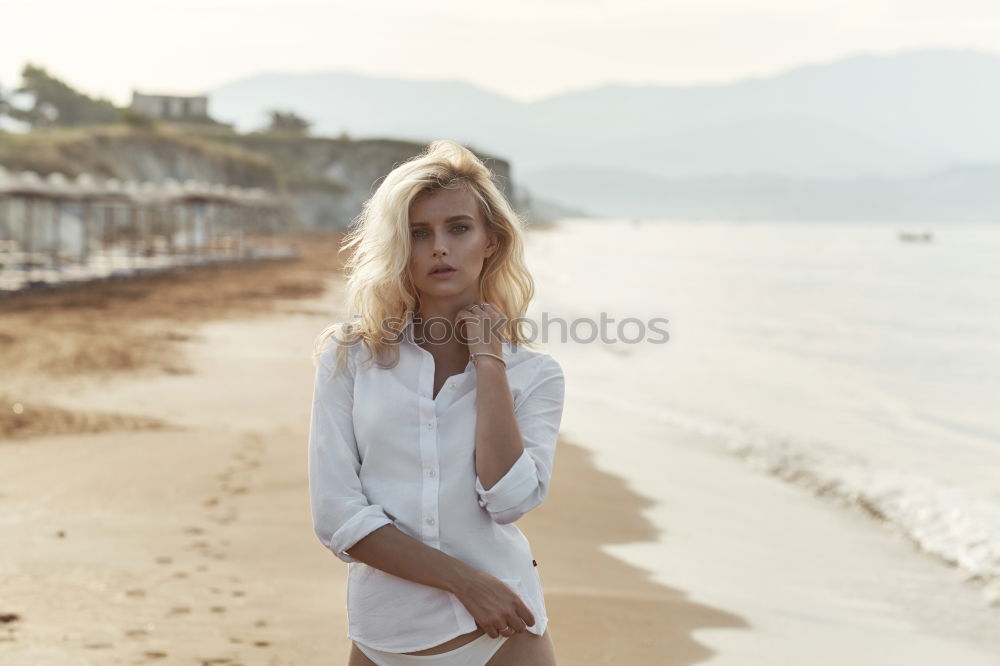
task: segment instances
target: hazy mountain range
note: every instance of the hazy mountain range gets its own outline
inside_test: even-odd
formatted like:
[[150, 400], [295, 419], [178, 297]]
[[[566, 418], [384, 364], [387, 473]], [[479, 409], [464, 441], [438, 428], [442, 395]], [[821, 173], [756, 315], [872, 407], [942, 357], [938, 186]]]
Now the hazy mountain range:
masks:
[[423, 142], [446, 136], [510, 160], [514, 181], [541, 197], [601, 215], [628, 216], [841, 219], [961, 220], [1000, 219], [1000, 56], [978, 52], [937, 50], [888, 55], [863, 54], [826, 64], [800, 67], [778, 75], [726, 84], [693, 86], [603, 86], [524, 103], [459, 82], [423, 82], [361, 76], [349, 73], [261, 74], [208, 91], [212, 115], [245, 130], [264, 125], [268, 108], [293, 110], [312, 121], [317, 134], [404, 138]]

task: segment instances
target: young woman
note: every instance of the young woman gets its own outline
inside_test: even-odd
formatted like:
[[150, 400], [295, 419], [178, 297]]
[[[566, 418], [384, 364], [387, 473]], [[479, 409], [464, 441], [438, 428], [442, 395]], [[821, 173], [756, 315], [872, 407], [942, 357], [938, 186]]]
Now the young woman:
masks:
[[493, 181], [490, 171], [468, 150], [452, 141], [436, 141], [422, 154], [396, 167], [382, 182], [345, 238], [347, 289], [355, 320], [327, 328], [319, 337], [309, 445], [309, 486], [315, 535], [341, 560], [349, 563], [347, 590], [348, 636], [353, 642], [348, 664], [466, 666], [509, 664], [543, 666], [556, 664], [538, 569], [528, 541], [513, 522], [545, 500], [548, 491], [565, 394], [562, 367], [548, 354], [526, 347], [524, 314], [535, 289], [524, 262], [524, 226]]

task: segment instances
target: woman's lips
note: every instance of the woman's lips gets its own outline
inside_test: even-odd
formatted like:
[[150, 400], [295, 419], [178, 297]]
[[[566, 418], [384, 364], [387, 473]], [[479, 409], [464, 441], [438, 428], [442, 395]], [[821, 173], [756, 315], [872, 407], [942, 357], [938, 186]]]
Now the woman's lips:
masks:
[[446, 270], [435, 272], [430, 274], [430, 277], [438, 279], [446, 279], [450, 277], [457, 272], [455, 269]]

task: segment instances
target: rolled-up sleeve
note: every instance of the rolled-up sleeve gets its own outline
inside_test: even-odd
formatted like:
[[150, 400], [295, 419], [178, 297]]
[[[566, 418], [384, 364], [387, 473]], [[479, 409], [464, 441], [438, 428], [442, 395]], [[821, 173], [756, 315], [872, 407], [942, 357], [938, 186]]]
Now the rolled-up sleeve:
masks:
[[563, 411], [565, 383], [561, 366], [551, 356], [545, 355], [534, 380], [523, 395], [519, 405], [515, 405], [515, 414], [525, 449], [504, 475], [487, 491], [477, 474], [475, 484], [480, 506], [487, 510], [495, 522], [502, 524], [512, 523], [529, 511], [541, 504], [547, 495], [552, 472], [559, 429]]
[[357, 561], [345, 551], [379, 527], [393, 523], [380, 505], [370, 503], [363, 492], [359, 476], [361, 462], [353, 427], [353, 391], [355, 367], [352, 359], [333, 377], [337, 342], [328, 341], [317, 363], [312, 403], [308, 447], [308, 481], [314, 530], [319, 540], [340, 559], [348, 563]]

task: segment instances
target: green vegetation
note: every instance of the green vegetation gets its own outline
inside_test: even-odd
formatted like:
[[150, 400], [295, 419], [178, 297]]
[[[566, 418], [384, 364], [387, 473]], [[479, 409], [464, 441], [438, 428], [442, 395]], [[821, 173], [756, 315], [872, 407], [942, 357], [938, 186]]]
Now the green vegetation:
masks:
[[266, 157], [250, 152], [235, 145], [227, 145], [193, 136], [184, 130], [167, 125], [145, 128], [119, 124], [81, 128], [56, 127], [36, 130], [26, 134], [0, 133], [0, 164], [11, 171], [30, 170], [44, 175], [57, 171], [71, 177], [87, 172], [97, 176], [134, 180], [141, 169], [137, 162], [142, 160], [144, 155], [155, 155], [168, 171], [165, 176], [184, 180], [183, 166], [197, 164], [220, 175], [217, 181], [247, 187], [276, 188], [280, 182], [273, 163]]
[[43, 175], [58, 171], [70, 177], [86, 172], [103, 177], [134, 178], [129, 165], [141, 153], [153, 154], [183, 171], [177, 163], [201, 160], [209, 163], [213, 172], [226, 176], [224, 182], [241, 185], [285, 189], [305, 188], [336, 193], [347, 189], [344, 184], [309, 169], [303, 158], [310, 142], [325, 140], [309, 137], [311, 123], [292, 111], [271, 110], [270, 125], [249, 135], [241, 135], [230, 127], [210, 120], [177, 122], [159, 120], [129, 108], [117, 108], [109, 101], [90, 97], [50, 74], [42, 67], [28, 63], [22, 71], [22, 86], [15, 92], [32, 94], [33, 106], [29, 109], [19, 109], [0, 96], [0, 114], [31, 124], [33, 130], [25, 134], [0, 132], [0, 164], [10, 170], [31, 170]]
[[119, 111], [109, 100], [92, 98], [74, 89], [62, 81], [51, 76], [44, 68], [28, 63], [22, 71], [22, 85], [17, 92], [22, 93], [31, 93], [34, 105], [29, 109], [19, 109], [7, 104], [0, 106], [0, 112], [18, 120], [25, 121], [33, 127], [62, 126], [77, 126], [118, 122], [119, 118]]
[[269, 110], [270, 124], [264, 131], [272, 133], [285, 133], [297, 135], [304, 135], [309, 133], [312, 123], [306, 120], [292, 111], [283, 112], [279, 110]]

